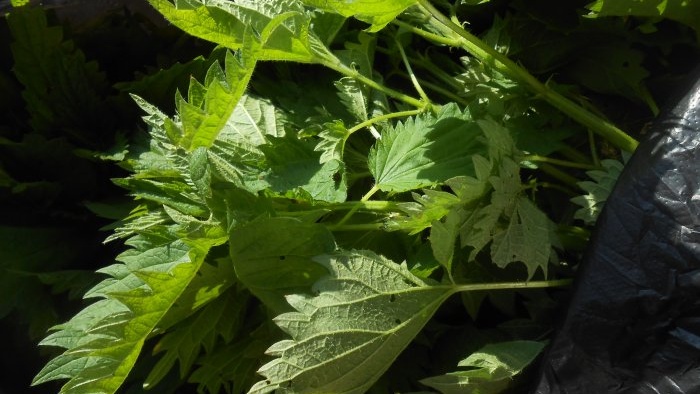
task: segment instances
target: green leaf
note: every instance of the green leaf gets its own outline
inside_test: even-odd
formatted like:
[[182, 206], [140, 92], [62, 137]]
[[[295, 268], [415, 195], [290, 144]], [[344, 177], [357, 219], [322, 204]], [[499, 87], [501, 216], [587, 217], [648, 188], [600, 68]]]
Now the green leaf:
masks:
[[321, 152], [320, 163], [326, 163], [333, 160], [342, 161], [344, 152], [345, 144], [350, 134], [342, 121], [336, 120], [337, 121], [325, 123], [323, 126], [323, 131], [320, 132], [318, 136], [320, 140], [314, 149], [316, 151]]
[[83, 310], [67, 323], [57, 327], [58, 331], [46, 338], [41, 344], [67, 348], [64, 353], [50, 361], [38, 374], [33, 383], [37, 384], [56, 379], [70, 379], [61, 389], [62, 393], [76, 394], [89, 393], [114, 393], [119, 388], [134, 365], [144, 343], [160, 320], [172, 306], [195, 276], [212, 244], [205, 240], [188, 245], [179, 240], [173, 240], [163, 245], [154, 245], [151, 241], [136, 237], [132, 241], [136, 248], [123, 253], [120, 258], [124, 265], [108, 267], [105, 271], [113, 276], [99, 286], [100, 291], [93, 291], [91, 295], [107, 298]]
[[650, 73], [642, 66], [645, 56], [643, 52], [629, 47], [627, 43], [617, 43], [613, 41], [607, 44], [588, 48], [568, 69], [568, 73], [585, 87], [600, 93], [620, 95], [636, 102], [648, 104], [653, 112], [658, 111], [653, 99], [644, 82]]
[[34, 130], [53, 133], [55, 128], [69, 128], [75, 130], [90, 130], [92, 134], [79, 132], [79, 137], [91, 143], [99, 144], [102, 134], [94, 132], [106, 126], [113, 120], [107, 115], [113, 112], [106, 107], [102, 92], [106, 91], [107, 85], [104, 74], [99, 72], [97, 63], [87, 61], [83, 52], [75, 48], [74, 43], [64, 39], [62, 28], [58, 26], [49, 26], [45, 13], [41, 7], [21, 7], [8, 13], [7, 22], [14, 40], [11, 45], [14, 62], [14, 74], [24, 87], [22, 94], [31, 117], [31, 125]]
[[214, 351], [214, 347], [220, 336], [226, 342], [230, 342], [238, 332], [243, 323], [246, 304], [249, 298], [242, 294], [237, 294], [233, 291], [229, 291], [215, 300], [190, 318], [182, 322], [174, 329], [162, 337], [154, 348], [154, 353], [166, 352], [151, 370], [143, 385], [145, 389], [152, 388], [167, 375], [176, 362], [179, 363], [180, 378], [186, 378], [200, 354], [204, 349], [208, 353]]
[[304, 4], [318, 8], [328, 12], [333, 12], [348, 17], [354, 17], [372, 25], [367, 31], [375, 32], [380, 30], [393, 20], [407, 8], [417, 3], [417, 0], [352, 0], [348, 1], [340, 0], [301, 0]]
[[504, 392], [510, 385], [514, 377], [532, 362], [545, 347], [544, 343], [532, 341], [512, 341], [487, 345], [460, 362], [458, 366], [473, 368], [467, 370], [448, 373], [444, 375], [432, 377], [421, 380], [422, 383], [435, 389], [444, 394], [458, 394], [469, 392], [484, 394], [495, 394]]
[[231, 255], [238, 278], [251, 292], [275, 312], [280, 313], [289, 310], [289, 306], [283, 297], [287, 295], [307, 291], [325, 272], [322, 266], [311, 259], [316, 256], [332, 252], [335, 248], [335, 242], [332, 235], [324, 226], [314, 223], [304, 223], [295, 219], [282, 217], [257, 220], [234, 229], [231, 233], [230, 242]]
[[678, 21], [687, 25], [700, 32], [700, 5], [700, 1], [693, 0], [597, 0], [587, 6], [591, 12], [590, 16], [595, 17], [619, 16], [660, 17], [667, 18]]
[[191, 35], [213, 42], [233, 50], [247, 47], [248, 33], [252, 31], [259, 35], [260, 47], [259, 59], [264, 60], [279, 60], [312, 63], [319, 59], [318, 51], [325, 49], [320, 41], [310, 30], [311, 19], [299, 2], [292, 0], [239, 0], [235, 1], [215, 0], [200, 1], [196, 0], [176, 0], [174, 4], [166, 0], [148, 0], [152, 5], [172, 23]]
[[278, 389], [290, 392], [363, 393], [385, 372], [399, 354], [414, 338], [444, 300], [454, 292], [454, 287], [429, 285], [409, 272], [405, 265], [400, 265], [368, 251], [349, 251], [320, 257], [315, 259], [331, 273], [317, 282], [312, 289], [317, 296], [296, 295], [288, 296], [287, 301], [298, 311], [278, 316], [275, 321], [292, 339], [280, 341], [268, 349], [268, 354], [279, 357], [258, 370], [267, 379], [254, 385], [249, 393], [268, 393]]
[[623, 163], [616, 160], [608, 159], [601, 162], [605, 170], [597, 170], [587, 171], [586, 174], [594, 181], [586, 181], [578, 182], [578, 184], [587, 194], [578, 196], [571, 199], [571, 202], [582, 207], [575, 212], [574, 218], [583, 220], [586, 224], [591, 225], [595, 224], [598, 216], [602, 210], [607, 199], [615, 185], [618, 178], [624, 167]]
[[198, 392], [221, 393], [243, 393], [254, 384], [257, 378], [255, 372], [260, 363], [260, 359], [264, 356], [264, 352], [269, 343], [258, 338], [248, 337], [231, 343], [219, 346], [213, 351], [202, 357], [197, 363], [199, 367], [189, 376], [189, 382], [198, 384]]
[[541, 268], [546, 276], [553, 241], [550, 221], [543, 212], [522, 194], [518, 165], [511, 158], [504, 158], [498, 169], [498, 175], [490, 176], [489, 181], [493, 189], [489, 204], [481, 204], [466, 214], [460, 229], [460, 236], [462, 247], [469, 246], [473, 248], [469, 258], [474, 261], [478, 252], [491, 242], [490, 255], [493, 263], [502, 268], [514, 262], [522, 262], [527, 268], [529, 279], [533, 276], [537, 268]]
[[471, 156], [486, 152], [482, 129], [478, 123], [473, 121], [454, 104], [444, 105], [437, 116], [421, 115], [407, 120], [384, 132], [369, 154], [369, 168], [376, 181], [376, 187], [381, 190], [393, 192], [401, 192], [444, 183], [448, 179], [458, 176], [472, 175], [474, 170]]
[[[174, 139], [177, 144], [190, 152], [199, 147], [208, 147], [212, 145], [221, 131], [227, 126], [229, 119], [237, 106], [247, 87], [255, 66], [257, 52], [247, 47], [247, 50], [239, 51], [236, 56], [227, 51], [225, 62], [225, 69], [221, 69], [218, 63], [214, 63], [207, 73], [204, 85], [199, 85], [195, 80], [190, 86], [190, 91], [197, 90], [197, 95], [190, 95], [190, 103], [181, 98], [176, 103], [181, 120], [181, 124]], [[249, 29], [247, 34], [252, 34]]]
[[314, 199], [332, 202], [345, 202], [347, 190], [344, 165], [341, 161], [334, 159], [321, 163], [320, 154], [316, 152], [312, 142], [301, 140], [291, 135], [282, 138], [270, 138], [270, 143], [259, 147], [265, 154], [270, 171], [264, 178], [270, 185], [271, 189], [276, 192], [283, 193], [299, 188], [309, 193]]

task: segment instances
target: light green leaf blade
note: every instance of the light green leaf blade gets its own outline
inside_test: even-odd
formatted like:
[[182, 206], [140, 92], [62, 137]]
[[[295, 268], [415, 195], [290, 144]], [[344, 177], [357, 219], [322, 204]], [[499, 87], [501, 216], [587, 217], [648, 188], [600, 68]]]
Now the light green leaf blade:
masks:
[[323, 129], [318, 136], [320, 139], [314, 150], [320, 152], [321, 152], [320, 163], [326, 163], [333, 160], [342, 161], [346, 141], [350, 134], [342, 121], [336, 119], [336, 121], [323, 124]]
[[[200, 85], [199, 93], [202, 97], [189, 103], [181, 98], [177, 102], [177, 108], [181, 118], [180, 135], [176, 140], [177, 144], [187, 150], [192, 151], [199, 147], [208, 147], [212, 145], [223, 129], [227, 127], [232, 114], [236, 108], [247, 87], [257, 61], [255, 51], [251, 50], [239, 51], [237, 56], [227, 51], [225, 59], [225, 68], [222, 70], [218, 63], [213, 64], [209, 71], [204, 85]], [[252, 34], [249, 29], [247, 34]]]
[[407, 8], [417, 3], [417, 0], [313, 0], [302, 0], [304, 4], [322, 9], [322, 10], [339, 14], [348, 17], [352, 16], [360, 20], [372, 24], [368, 31], [375, 32], [380, 30], [394, 19]]
[[454, 292], [455, 288], [448, 286], [431, 286], [410, 273], [407, 268], [368, 251], [342, 251], [332, 255], [322, 256], [315, 259], [331, 273], [320, 280], [312, 287], [316, 296], [292, 295], [286, 299], [298, 311], [278, 316], [274, 321], [293, 338], [279, 342], [268, 349], [268, 353], [278, 358], [263, 366], [259, 371], [267, 379], [254, 385], [249, 393], [266, 393], [279, 389], [290, 392], [349, 393], [364, 393], [386, 370], [400, 353], [414, 338], [444, 300]]
[[176, 0], [174, 4], [167, 0], [149, 0], [152, 5], [172, 23], [191, 35], [213, 42], [233, 50], [237, 50], [246, 47], [248, 29], [259, 35], [261, 42], [259, 58], [265, 60], [292, 61], [310, 63], [317, 60], [316, 50], [324, 48], [319, 39], [310, 32], [311, 19], [299, 2], [294, 0], [237, 0], [233, 1], [219, 0]]
[[495, 394], [500, 393], [507, 389], [514, 377], [532, 362], [544, 348], [545, 344], [533, 341], [513, 341], [487, 345], [460, 362], [457, 366], [474, 368], [468, 370], [448, 373], [444, 375], [432, 377], [421, 380], [422, 383], [435, 389], [444, 394], [461, 394], [467, 392], [472, 392], [482, 394]]
[[461, 112], [455, 104], [444, 105], [437, 116], [421, 115], [407, 120], [384, 132], [369, 154], [369, 168], [376, 181], [376, 187], [382, 191], [401, 192], [443, 183], [449, 179], [457, 176], [474, 175], [472, 156], [478, 154], [485, 154], [487, 149], [481, 126], [476, 122], [470, 120], [468, 115]]
[[[141, 249], [131, 249], [120, 256], [126, 267], [114, 278], [107, 280], [113, 285], [102, 287], [98, 294], [107, 299], [97, 303], [101, 309], [86, 308], [70, 321], [58, 327], [59, 331], [48, 337], [42, 344], [47, 345], [56, 345], [67, 348], [65, 353], [50, 361], [38, 374], [33, 383], [37, 384], [56, 379], [70, 379], [61, 389], [61, 393], [74, 394], [100, 393], [109, 394], [116, 392], [134, 365], [145, 342], [160, 320], [173, 305], [193, 278], [211, 246], [208, 241], [187, 245], [177, 239], [161, 246], [157, 246], [148, 241], [139, 242]], [[129, 289], [124, 291], [113, 291], [121, 287]], [[117, 286], [115, 282], [120, 282], [123, 286]]]

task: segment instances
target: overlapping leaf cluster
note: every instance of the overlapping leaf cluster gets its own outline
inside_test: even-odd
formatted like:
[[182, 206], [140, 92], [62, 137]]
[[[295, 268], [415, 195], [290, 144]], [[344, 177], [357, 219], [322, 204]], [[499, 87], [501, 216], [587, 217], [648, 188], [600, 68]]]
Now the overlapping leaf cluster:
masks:
[[[169, 116], [137, 96], [151, 139], [133, 148], [123, 164], [132, 175], [118, 181], [140, 205], [121, 221], [110, 239], [123, 238], [129, 248], [100, 272], [108, 277], [86, 294], [97, 301], [57, 328], [41, 343], [65, 349], [37, 375], [36, 383], [67, 378], [63, 393], [115, 393], [151, 352], [158, 360], [141, 381], [146, 389], [195, 383], [199, 392], [268, 393], [397, 391], [398, 383], [381, 380], [404, 367], [400, 355], [428, 343], [438, 349], [447, 325], [433, 321], [435, 313], [455, 293], [463, 293], [451, 324], [464, 324], [478, 318], [482, 304], [514, 319], [484, 336], [487, 347], [467, 335], [456, 356], [407, 380], [411, 390], [429, 387], [447, 394], [467, 386], [488, 393], [501, 392], [542, 351], [542, 335], [550, 330], [536, 306], [550, 301], [545, 291], [533, 294], [524, 289], [565, 285], [556, 274], [560, 258], [579, 258], [566, 250], [563, 234], [581, 219], [591, 222], [602, 198], [594, 184], [579, 185], [591, 193], [589, 210], [575, 214], [573, 205], [552, 208], [554, 199], [576, 193], [577, 179], [553, 165], [599, 172], [598, 153], [571, 148], [595, 141], [581, 123], [617, 142], [635, 140], [573, 102], [564, 89], [542, 85], [501, 54], [481, 48], [482, 42], [442, 20], [427, 1], [297, 1], [149, 0], [168, 20], [191, 34], [222, 46], [224, 53], [199, 81], [193, 78], [185, 95], [176, 93], [176, 114]], [[437, 43], [435, 65], [400, 46], [405, 39]], [[385, 74], [406, 77], [404, 83], [391, 85], [378, 72], [387, 66], [374, 61], [378, 55], [392, 60], [394, 70]], [[609, 173], [589, 172], [602, 188], [608, 188], [616, 167], [605, 161]], [[451, 58], [441, 45], [463, 48], [475, 55], [465, 60]], [[417, 79], [411, 58], [426, 76]]]

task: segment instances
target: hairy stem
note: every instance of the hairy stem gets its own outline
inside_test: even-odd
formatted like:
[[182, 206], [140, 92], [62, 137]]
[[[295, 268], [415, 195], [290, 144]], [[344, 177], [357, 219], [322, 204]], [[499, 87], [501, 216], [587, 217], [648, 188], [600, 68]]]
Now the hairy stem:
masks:
[[429, 23], [439, 28], [446, 28], [455, 35], [461, 38], [461, 47], [474, 56], [503, 74], [527, 86], [536, 94], [573, 119], [606, 139], [613, 145], [623, 150], [631, 152], [635, 150], [638, 144], [636, 140], [609, 122], [599, 117], [543, 84], [526, 70], [467, 31], [439, 11], [427, 0], [418, 0], [418, 2], [428, 14], [433, 17]]
[[549, 288], [547, 287], [562, 287], [572, 285], [572, 279], [557, 279], [559, 280], [536, 281], [514, 282], [492, 283], [480, 283], [459, 285], [455, 286], [455, 292], [477, 291], [482, 290], [493, 290], [516, 289]]
[[554, 165], [566, 167], [590, 170], [602, 169], [602, 167], [590, 164], [574, 162], [570, 161], [557, 159], [536, 155], [528, 155], [524, 157], [524, 161], [528, 161], [540, 163], [548, 163]]
[[394, 118], [411, 116], [419, 114], [424, 111], [422, 109], [413, 110], [394, 112], [378, 116], [367, 120], [347, 130], [350, 135], [361, 129], [382, 121]]
[[[347, 213], [337, 224], [337, 226], [344, 225], [354, 214], [356, 212], [360, 209], [360, 205], [356, 205], [350, 209]], [[367, 202], [375, 193], [379, 191], [379, 187], [375, 185], [361, 198], [360, 202]]]
[[357, 71], [344, 65], [337, 59], [334, 61], [326, 60], [324, 59], [321, 64], [342, 74], [360, 82], [371, 88], [382, 92], [388, 96], [417, 108], [422, 108], [426, 107], [427, 103], [413, 97], [380, 84]]

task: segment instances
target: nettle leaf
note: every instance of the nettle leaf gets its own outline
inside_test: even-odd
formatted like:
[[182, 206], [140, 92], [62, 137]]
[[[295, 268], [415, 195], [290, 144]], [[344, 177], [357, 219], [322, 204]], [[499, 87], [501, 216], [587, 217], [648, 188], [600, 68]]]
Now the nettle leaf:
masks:
[[472, 369], [449, 373], [421, 380], [421, 383], [437, 390], [443, 394], [459, 394], [467, 392], [472, 392], [482, 394], [494, 394], [501, 393], [511, 385], [514, 377], [535, 360], [538, 355], [545, 347], [544, 343], [532, 341], [512, 341], [487, 345], [463, 360], [459, 362], [458, 366]]
[[612, 42], [607, 44], [588, 48], [568, 69], [569, 74], [585, 87], [600, 93], [621, 95], [633, 101], [647, 104], [654, 112], [658, 111], [653, 99], [644, 82], [649, 75], [648, 71], [644, 68], [643, 63], [645, 55], [642, 51], [629, 47], [629, 44]]
[[332, 252], [335, 248], [335, 242], [331, 233], [324, 226], [314, 223], [306, 223], [290, 218], [268, 218], [257, 220], [233, 230], [230, 237], [230, 250], [237, 277], [252, 293], [277, 313], [288, 311], [289, 307], [283, 296], [295, 293], [308, 291], [317, 280], [327, 272], [323, 267], [311, 259], [316, 256]]
[[283, 193], [299, 188], [307, 192], [313, 199], [331, 202], [341, 202], [346, 200], [347, 188], [344, 165], [340, 160], [334, 159], [321, 163], [321, 154], [315, 150], [314, 142], [299, 139], [292, 135], [288, 135], [283, 138], [270, 138], [270, 143], [259, 147], [265, 154], [270, 171], [264, 178], [270, 185], [271, 189], [276, 192]]
[[461, 112], [455, 103], [444, 106], [436, 116], [425, 114], [400, 122], [394, 127], [383, 132], [382, 137], [372, 148], [369, 154], [369, 168], [376, 181], [376, 189], [392, 192], [402, 192], [443, 183], [448, 179], [458, 176], [474, 174], [473, 163], [471, 157], [476, 154], [486, 154], [486, 147], [482, 129], [477, 122], [470, 120], [468, 114]]
[[533, 276], [537, 268], [541, 268], [546, 276], [553, 242], [550, 222], [546, 215], [526, 197], [522, 195], [518, 164], [506, 156], [498, 168], [498, 174], [488, 178], [493, 189], [489, 203], [481, 204], [466, 213], [460, 229], [461, 247], [469, 246], [473, 248], [469, 258], [473, 261], [479, 252], [491, 242], [490, 255], [493, 263], [502, 268], [514, 262], [522, 262], [527, 268], [529, 279]]
[[697, 15], [700, 15], [700, 1], [695, 0], [673, 1], [645, 0], [597, 0], [586, 6], [591, 12], [590, 16], [596, 17], [619, 16], [663, 17], [678, 21], [691, 27], [700, 33], [700, 20]]
[[[210, 147], [221, 132], [228, 125], [230, 117], [236, 108], [239, 100], [243, 95], [254, 70], [256, 62], [257, 53], [253, 50], [243, 50], [234, 55], [230, 51], [226, 53], [224, 70], [218, 63], [212, 64], [208, 71], [203, 85], [193, 79], [190, 85], [189, 102], [180, 96], [176, 101], [176, 105], [181, 121], [180, 125], [171, 125], [174, 130], [170, 134], [178, 145], [187, 150], [191, 151], [199, 147]], [[251, 34], [250, 30], [246, 31]]]
[[406, 267], [368, 251], [343, 251], [319, 257], [315, 260], [331, 273], [317, 282], [312, 288], [316, 296], [292, 295], [286, 299], [296, 311], [278, 316], [275, 321], [292, 339], [280, 341], [268, 349], [268, 354], [279, 357], [258, 370], [266, 379], [253, 386], [249, 393], [268, 393], [278, 389], [287, 392], [364, 393], [389, 367], [403, 349], [411, 342], [444, 300], [454, 293], [455, 288], [448, 286], [431, 286], [410, 273]]
[[[106, 108], [102, 93], [108, 88], [105, 75], [98, 70], [98, 64], [93, 61], [87, 61], [83, 52], [76, 48], [72, 41], [64, 39], [62, 27], [49, 25], [44, 10], [40, 7], [24, 7], [12, 10], [7, 16], [7, 23], [13, 38], [11, 46], [14, 62], [14, 74], [24, 87], [22, 94], [31, 119], [31, 127], [36, 131], [52, 132], [58, 127], [72, 129], [74, 133], [80, 133], [79, 138], [98, 144], [102, 135], [97, 131], [110, 120], [109, 115], [110, 111]], [[91, 134], [82, 134], [78, 130], [92, 130]]]
[[417, 0], [353, 0], [349, 1], [341, 0], [301, 0], [304, 4], [322, 9], [322, 10], [339, 14], [348, 17], [354, 17], [372, 25], [367, 31], [375, 32], [380, 30], [393, 20], [407, 8], [418, 3]]
[[620, 161], [608, 159], [601, 162], [604, 169], [588, 171], [585, 173], [594, 181], [586, 181], [578, 182], [578, 184], [587, 194], [572, 198], [571, 202], [582, 207], [576, 211], [574, 217], [583, 220], [586, 224], [591, 225], [595, 224], [598, 216], [602, 210], [607, 199], [615, 185], [618, 178], [625, 165]]
[[318, 135], [320, 140], [314, 149], [316, 151], [321, 152], [320, 163], [326, 163], [333, 160], [342, 161], [344, 152], [345, 144], [350, 135], [348, 130], [342, 121], [338, 120], [326, 123], [323, 125], [323, 129]]
[[158, 382], [162, 380], [175, 364], [179, 363], [180, 378], [185, 378], [202, 352], [210, 353], [214, 351], [215, 345], [220, 338], [225, 342], [229, 342], [236, 336], [243, 322], [248, 298], [245, 294], [238, 294], [233, 291], [229, 291], [209, 304], [195, 315], [181, 323], [162, 337], [154, 348], [154, 353], [166, 352], [153, 367], [143, 385], [145, 389], [153, 388]]
[[188, 244], [176, 239], [163, 244], [156, 244], [138, 235], [129, 242], [135, 247], [123, 253], [119, 258], [124, 265], [111, 266], [102, 271], [113, 276], [99, 285], [99, 290], [90, 292], [90, 296], [105, 298], [80, 312], [68, 322], [55, 328], [59, 330], [48, 336], [41, 344], [51, 346], [59, 346], [67, 349], [63, 354], [50, 361], [38, 374], [33, 383], [37, 384], [56, 379], [70, 379], [61, 389], [61, 393], [114, 393], [119, 388], [134, 365], [145, 342], [158, 323], [184, 291], [195, 276], [209, 249], [214, 243], [208, 240], [202, 240]]
[[310, 29], [311, 18], [297, 0], [238, 0], [234, 1], [222, 0], [176, 0], [174, 4], [167, 0], [149, 0], [152, 5], [172, 23], [191, 35], [219, 44], [230, 49], [237, 50], [246, 46], [248, 30], [255, 32], [260, 38], [261, 44], [259, 58], [265, 60], [292, 61], [310, 63], [317, 61], [319, 57], [318, 51], [326, 50], [320, 39], [316, 37]]

